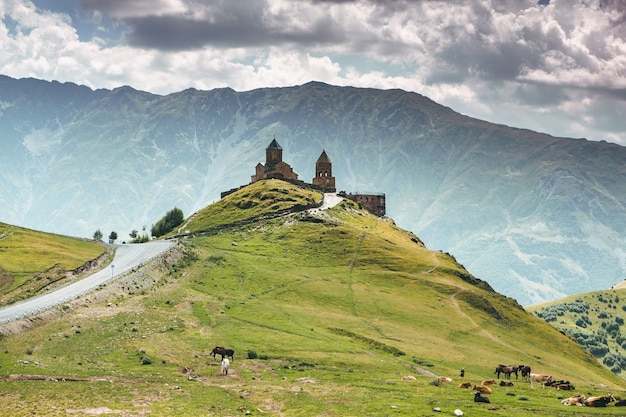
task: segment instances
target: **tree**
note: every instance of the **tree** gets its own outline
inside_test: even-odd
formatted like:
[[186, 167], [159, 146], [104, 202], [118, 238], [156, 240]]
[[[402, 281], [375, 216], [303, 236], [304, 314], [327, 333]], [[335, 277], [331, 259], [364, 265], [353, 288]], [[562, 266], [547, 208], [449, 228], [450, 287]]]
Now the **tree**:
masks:
[[117, 233], [114, 231], [112, 231], [109, 236], [109, 239], [110, 243], [114, 243], [114, 242], [118, 237]]
[[164, 235], [170, 232], [179, 225], [183, 223], [184, 217], [182, 210], [175, 208], [167, 212], [165, 216], [152, 226], [151, 232], [153, 237], [159, 237]]
[[130, 237], [134, 239], [138, 237], [138, 231], [136, 230], [132, 230], [129, 234]]
[[99, 230], [101, 229], [97, 229], [94, 233], [93, 235], [93, 239], [97, 241], [101, 241], [103, 236], [102, 232]]

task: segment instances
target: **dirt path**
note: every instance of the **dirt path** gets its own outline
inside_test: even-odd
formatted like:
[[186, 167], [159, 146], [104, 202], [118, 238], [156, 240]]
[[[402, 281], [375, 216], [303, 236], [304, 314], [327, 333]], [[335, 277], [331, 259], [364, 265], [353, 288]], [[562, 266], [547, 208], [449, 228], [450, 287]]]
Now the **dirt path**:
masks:
[[439, 267], [440, 263], [439, 259], [436, 254], [435, 252], [431, 252], [431, 256], [433, 260], [433, 266], [426, 271], [426, 273], [431, 273]]

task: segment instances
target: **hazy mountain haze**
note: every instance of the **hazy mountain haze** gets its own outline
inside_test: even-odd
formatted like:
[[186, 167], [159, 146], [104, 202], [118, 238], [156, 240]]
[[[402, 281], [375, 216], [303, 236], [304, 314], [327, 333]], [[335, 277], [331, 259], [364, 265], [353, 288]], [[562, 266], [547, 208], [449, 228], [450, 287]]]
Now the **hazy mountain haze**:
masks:
[[620, 145], [563, 138], [497, 125], [463, 116], [420, 95], [399, 90], [383, 90], [333, 86], [314, 82], [295, 87], [268, 88], [239, 92], [227, 88], [205, 91], [190, 89], [160, 97], [125, 86], [111, 90], [94, 90], [78, 85], [1, 76], [0, 81], [0, 164], [0, 221], [50, 232], [87, 237], [100, 227], [106, 237], [114, 229], [123, 241], [132, 229], [148, 228], [175, 205], [187, 215], [218, 199], [220, 192], [249, 182], [257, 162], [264, 162], [265, 148], [274, 136], [283, 148], [283, 157], [306, 183], [311, 181], [317, 156], [325, 149], [332, 162], [338, 190], [387, 193], [387, 212], [400, 226], [416, 233], [428, 247], [452, 253], [472, 274], [489, 282], [494, 289], [527, 305], [596, 288], [607, 288], [623, 279], [626, 260], [624, 240], [626, 193], [624, 180], [626, 152]]

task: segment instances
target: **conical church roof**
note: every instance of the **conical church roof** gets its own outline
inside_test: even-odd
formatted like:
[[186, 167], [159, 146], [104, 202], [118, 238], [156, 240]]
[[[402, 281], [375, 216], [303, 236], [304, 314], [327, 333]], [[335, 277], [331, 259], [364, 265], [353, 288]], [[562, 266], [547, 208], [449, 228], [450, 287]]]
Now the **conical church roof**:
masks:
[[274, 138], [267, 148], [268, 149], [278, 149], [282, 150], [281, 146], [278, 143], [275, 138]]
[[323, 150], [317, 161], [317, 163], [331, 163], [331, 161], [324, 150]]

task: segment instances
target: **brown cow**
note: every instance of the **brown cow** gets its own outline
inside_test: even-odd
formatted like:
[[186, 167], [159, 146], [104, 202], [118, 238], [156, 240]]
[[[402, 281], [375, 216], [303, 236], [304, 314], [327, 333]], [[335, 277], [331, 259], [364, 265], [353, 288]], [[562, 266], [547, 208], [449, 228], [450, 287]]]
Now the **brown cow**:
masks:
[[586, 399], [584, 395], [580, 395], [576, 396], [573, 396], [562, 400], [561, 402], [563, 405], [570, 406], [574, 405], [575, 406], [584, 406], [586, 401]]
[[496, 385], [497, 383], [497, 381], [493, 379], [489, 379], [491, 380], [484, 380], [481, 385], [485, 386], [492, 385]]
[[492, 389], [488, 387], [484, 386], [480, 386], [474, 385], [473, 390], [483, 394], [492, 394]]
[[472, 387], [472, 383], [468, 381], [469, 382], [464, 382], [460, 384], [459, 385], [458, 387], [463, 389], [467, 389]]
[[546, 389], [545, 388], [546, 383], [550, 382], [552, 380], [552, 376], [544, 374], [535, 374], [531, 373], [530, 376], [530, 385], [532, 389], [533, 387], [533, 381], [541, 382], [542, 384], [542, 388]]

